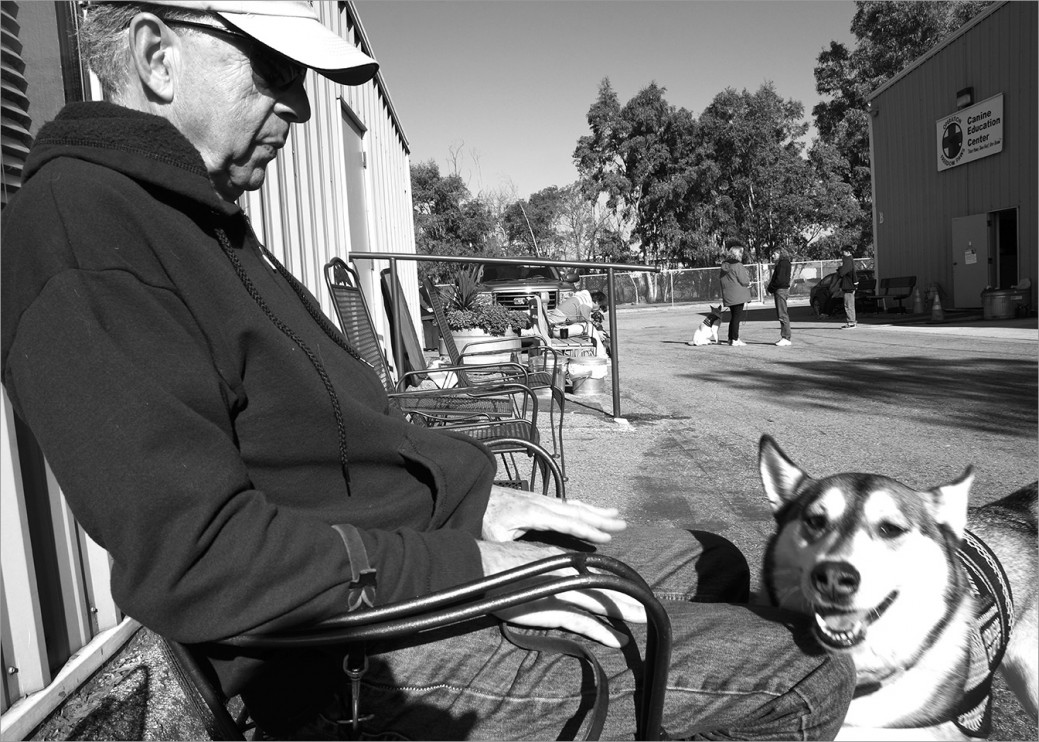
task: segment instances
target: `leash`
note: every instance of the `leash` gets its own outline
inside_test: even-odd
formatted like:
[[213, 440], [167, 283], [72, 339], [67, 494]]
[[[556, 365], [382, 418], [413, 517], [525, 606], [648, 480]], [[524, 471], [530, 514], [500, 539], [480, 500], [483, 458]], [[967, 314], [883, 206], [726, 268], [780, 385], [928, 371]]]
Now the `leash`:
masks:
[[1003, 658], [1014, 623], [1013, 599], [1009, 581], [996, 556], [982, 540], [967, 530], [956, 556], [967, 575], [970, 588], [975, 595], [977, 608], [972, 632], [968, 672], [964, 694], [953, 721], [960, 731], [971, 737], [987, 737], [991, 730], [991, 690], [993, 674]]

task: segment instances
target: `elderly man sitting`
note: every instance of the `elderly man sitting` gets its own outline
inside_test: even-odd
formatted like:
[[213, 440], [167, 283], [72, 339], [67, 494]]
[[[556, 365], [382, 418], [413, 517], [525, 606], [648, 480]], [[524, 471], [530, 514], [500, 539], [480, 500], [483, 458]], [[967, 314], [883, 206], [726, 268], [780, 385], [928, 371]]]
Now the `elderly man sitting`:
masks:
[[[308, 68], [342, 85], [364, 84], [377, 70], [376, 62], [325, 27], [308, 2], [213, 2], [92, 3], [81, 29], [81, 47], [101, 82], [106, 102], [71, 104], [40, 131], [26, 164], [24, 185], [4, 211], [2, 251], [2, 373], [13, 407], [34, 431], [80, 524], [111, 554], [113, 594], [123, 610], [159, 633], [190, 644], [318, 621], [347, 611], [418, 596], [559, 553], [563, 546], [596, 549], [628, 561], [666, 599], [675, 641], [664, 719], [670, 734], [780, 739], [833, 737], [850, 700], [854, 675], [849, 662], [801, 650], [808, 627], [796, 616], [746, 605], [749, 572], [738, 550], [720, 537], [698, 531], [626, 526], [615, 510], [496, 488], [494, 458], [465, 435], [412, 426], [391, 408], [378, 378], [319, 309], [316, 300], [259, 241], [235, 199], [260, 185], [293, 126], [311, 116], [304, 82]], [[554, 738], [579, 713], [587, 690], [578, 660], [519, 648], [492, 623], [427, 641], [377, 647], [361, 698], [370, 733], [416, 738]], [[225, 691], [242, 694], [265, 733], [285, 738], [314, 736], [318, 715], [342, 688], [337, 656], [315, 652], [258, 657], [227, 653], [216, 664]], [[620, 595], [578, 593], [511, 611], [503, 620], [540, 631], [569, 631], [593, 645], [608, 676], [612, 700], [604, 734], [611, 739], [633, 736], [636, 644], [623, 653], [605, 648], [643, 640], [641, 609]]]

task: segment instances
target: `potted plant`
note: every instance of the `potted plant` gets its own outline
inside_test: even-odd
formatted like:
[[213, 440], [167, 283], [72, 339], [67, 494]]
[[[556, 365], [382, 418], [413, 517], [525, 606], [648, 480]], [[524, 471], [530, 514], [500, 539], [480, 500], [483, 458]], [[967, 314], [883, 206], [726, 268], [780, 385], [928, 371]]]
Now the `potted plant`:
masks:
[[479, 358], [468, 358], [467, 363], [491, 363], [506, 360], [521, 347], [519, 332], [532, 326], [530, 317], [523, 312], [511, 310], [502, 305], [494, 303], [489, 297], [481, 293], [478, 278], [478, 269], [467, 268], [458, 271], [455, 278], [454, 294], [445, 301], [445, 316], [456, 346], [461, 353], [480, 353]]

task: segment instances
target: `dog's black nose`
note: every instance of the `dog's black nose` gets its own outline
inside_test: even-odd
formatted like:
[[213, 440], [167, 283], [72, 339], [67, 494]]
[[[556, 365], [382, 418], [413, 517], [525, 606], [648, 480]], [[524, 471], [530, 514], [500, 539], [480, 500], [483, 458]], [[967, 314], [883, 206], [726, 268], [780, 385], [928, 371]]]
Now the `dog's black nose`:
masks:
[[829, 561], [820, 563], [813, 568], [811, 576], [813, 586], [822, 596], [833, 600], [837, 600], [851, 596], [857, 591], [860, 583], [860, 575], [854, 566], [846, 562]]

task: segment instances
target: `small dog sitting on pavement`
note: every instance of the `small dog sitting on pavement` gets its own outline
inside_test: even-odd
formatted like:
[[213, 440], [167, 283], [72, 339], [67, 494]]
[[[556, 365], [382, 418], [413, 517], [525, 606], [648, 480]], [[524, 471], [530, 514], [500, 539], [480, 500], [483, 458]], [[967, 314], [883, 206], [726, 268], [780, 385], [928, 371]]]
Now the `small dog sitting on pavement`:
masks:
[[686, 344], [694, 346], [699, 346], [711, 344], [718, 344], [718, 332], [721, 325], [721, 320], [722, 306], [709, 306], [710, 311], [696, 329], [692, 341]]
[[827, 652], [851, 654], [856, 666], [858, 687], [838, 739], [968, 739], [988, 736], [991, 724], [991, 680], [997, 667], [1033, 721], [1038, 717], [1039, 611], [1037, 607], [1037, 484], [1033, 484], [981, 508], [967, 508], [973, 468], [953, 482], [922, 493], [881, 475], [845, 473], [814, 480], [787, 457], [767, 434], [759, 444], [760, 475], [778, 526], [767, 547], [762, 581], [771, 604], [814, 616], [814, 638]]

